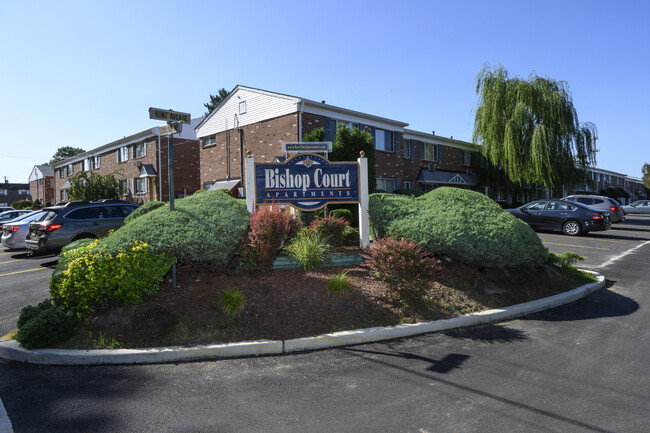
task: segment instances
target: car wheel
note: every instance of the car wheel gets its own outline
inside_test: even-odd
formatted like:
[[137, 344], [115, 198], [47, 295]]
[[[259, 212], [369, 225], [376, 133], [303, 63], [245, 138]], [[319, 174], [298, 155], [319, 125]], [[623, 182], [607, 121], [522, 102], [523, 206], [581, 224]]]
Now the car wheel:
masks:
[[562, 229], [563, 233], [567, 235], [574, 236], [579, 235], [581, 232], [581, 228], [580, 224], [576, 221], [571, 220], [564, 223]]

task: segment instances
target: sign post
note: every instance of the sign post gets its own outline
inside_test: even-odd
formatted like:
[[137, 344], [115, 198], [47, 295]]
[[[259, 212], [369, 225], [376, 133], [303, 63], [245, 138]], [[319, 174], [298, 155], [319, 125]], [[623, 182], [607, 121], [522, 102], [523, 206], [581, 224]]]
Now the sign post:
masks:
[[190, 113], [179, 112], [171, 110], [167, 110], [151, 107], [149, 109], [149, 115], [150, 119], [162, 120], [167, 121], [167, 125], [160, 126], [160, 135], [168, 135], [168, 177], [169, 195], [170, 211], [174, 211], [174, 195], [173, 154], [173, 134], [182, 132], [182, 123], [191, 123], [191, 117]]
[[[174, 158], [173, 149], [173, 134], [182, 132], [182, 123], [191, 123], [191, 115], [188, 113], [178, 112], [171, 110], [165, 110], [149, 107], [149, 115], [150, 119], [162, 120], [168, 123], [160, 127], [160, 135], [166, 135], [169, 137], [168, 142], [168, 175], [169, 195], [170, 211], [174, 211], [174, 185], [173, 162]], [[176, 264], [172, 264], [172, 287], [177, 289], [177, 283]]]

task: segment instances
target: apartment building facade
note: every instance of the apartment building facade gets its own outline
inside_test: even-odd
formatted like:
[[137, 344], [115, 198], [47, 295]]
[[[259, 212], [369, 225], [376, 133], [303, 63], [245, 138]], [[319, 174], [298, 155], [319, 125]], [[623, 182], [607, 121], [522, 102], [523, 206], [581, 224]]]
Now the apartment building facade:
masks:
[[232, 180], [242, 180], [243, 160], [250, 151], [257, 162], [272, 162], [277, 158], [286, 156], [281, 149], [282, 142], [300, 142], [304, 135], [318, 128], [324, 128], [325, 141], [332, 141], [339, 125], [343, 124], [366, 131], [372, 135], [375, 148], [375, 166], [378, 190], [391, 192], [397, 189], [409, 188], [427, 191], [441, 185], [450, 185], [478, 189], [478, 183], [471, 170], [474, 148], [472, 144], [428, 133], [407, 129], [408, 123], [360, 112], [307, 99], [238, 85], [195, 129], [200, 145], [201, 174], [200, 179], [203, 188], [232, 184]]
[[[70, 178], [80, 171], [91, 171], [100, 175], [113, 174], [120, 181], [124, 194], [122, 198], [137, 203], [144, 203], [156, 200], [169, 201], [168, 165], [169, 137], [161, 134], [160, 127], [154, 127], [106, 144], [54, 164], [54, 186], [55, 202], [69, 201]], [[176, 198], [191, 194], [200, 188], [199, 177], [199, 144], [192, 130], [203, 118], [197, 118], [183, 128], [182, 133], [173, 136], [174, 191]]]
[[12, 203], [22, 200], [31, 200], [31, 197], [29, 188], [29, 184], [23, 183], [9, 183], [5, 178], [5, 183], [0, 183], [0, 206], [11, 206]]

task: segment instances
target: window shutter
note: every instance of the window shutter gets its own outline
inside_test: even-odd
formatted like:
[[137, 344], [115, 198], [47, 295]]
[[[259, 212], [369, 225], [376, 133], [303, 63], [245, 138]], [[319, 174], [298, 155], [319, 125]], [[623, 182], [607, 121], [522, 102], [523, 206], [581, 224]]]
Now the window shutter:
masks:
[[395, 189], [400, 189], [401, 187], [401, 179], [397, 178], [395, 181]]
[[409, 140], [410, 152], [410, 157], [412, 158], [416, 158], [415, 151], [415, 143], [413, 139]]
[[396, 153], [400, 153], [401, 137], [399, 133], [400, 132], [394, 132], [395, 138], [395, 151]]
[[330, 118], [326, 117], [324, 119], [324, 131], [325, 141], [333, 141], [332, 136], [331, 126], [330, 122]]
[[419, 142], [418, 144], [419, 152], [419, 159], [424, 159], [424, 146], [423, 142]]
[[359, 123], [359, 129], [361, 132], [365, 131], [365, 126], [363, 124]]
[[389, 131], [385, 131], [384, 134], [385, 138], [384, 139], [384, 150], [388, 151], [392, 151], [394, 143], [393, 142], [393, 132]]
[[437, 153], [437, 162], [442, 162], [442, 147], [441, 145], [437, 145], [436, 147]]
[[377, 149], [376, 148], [376, 136], [375, 138], [376, 128], [372, 126], [370, 127], [370, 131], [372, 138], [372, 140], [373, 148]]

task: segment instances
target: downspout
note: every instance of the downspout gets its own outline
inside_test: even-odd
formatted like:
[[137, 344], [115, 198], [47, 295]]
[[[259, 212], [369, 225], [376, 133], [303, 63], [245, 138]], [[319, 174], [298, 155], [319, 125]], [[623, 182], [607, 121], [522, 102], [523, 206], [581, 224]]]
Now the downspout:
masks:
[[298, 141], [301, 142], [302, 140], [302, 116], [304, 109], [304, 101], [301, 102], [301, 107], [299, 111], [298, 128]]

